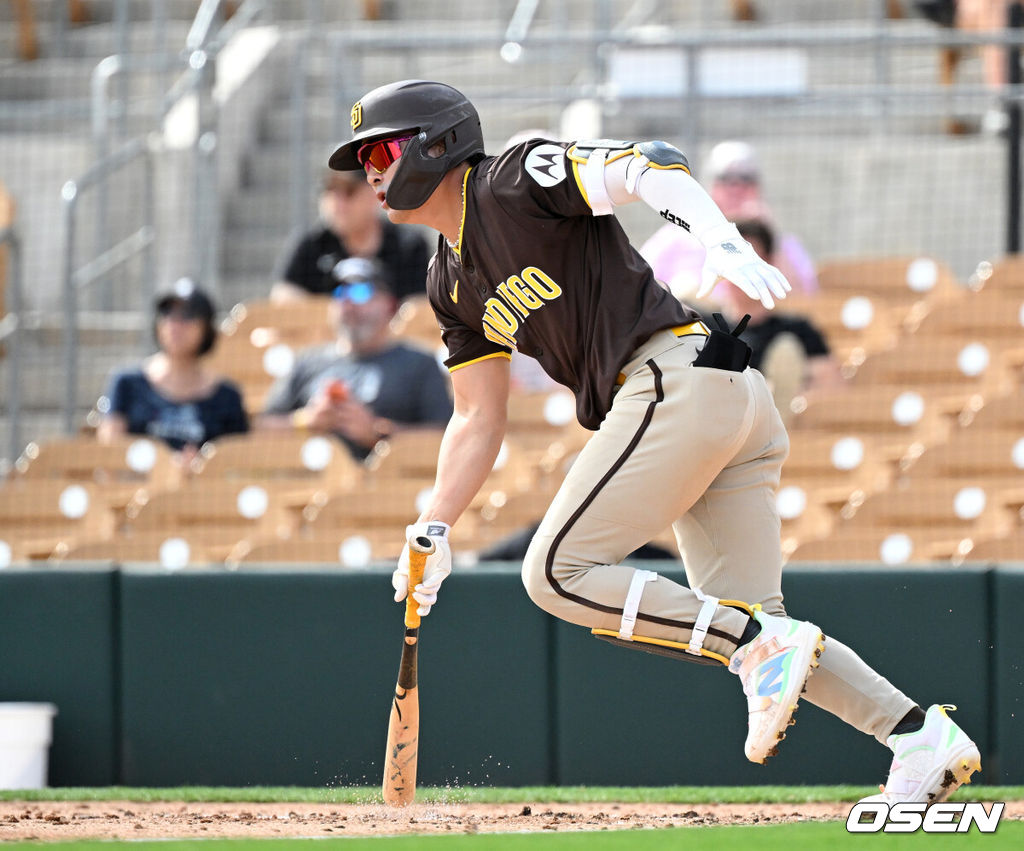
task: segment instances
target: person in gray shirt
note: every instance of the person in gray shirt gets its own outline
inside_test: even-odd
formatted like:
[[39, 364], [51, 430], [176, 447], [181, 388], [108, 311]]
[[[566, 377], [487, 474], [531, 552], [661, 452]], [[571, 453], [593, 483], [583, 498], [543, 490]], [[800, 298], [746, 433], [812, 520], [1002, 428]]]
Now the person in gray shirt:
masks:
[[357, 459], [366, 458], [376, 443], [401, 430], [413, 428], [443, 428], [451, 417], [453, 408], [447, 379], [434, 358], [422, 349], [405, 344], [393, 335], [390, 325], [398, 303], [384, 268], [377, 262], [356, 257], [339, 263], [336, 273], [337, 283], [329, 314], [338, 335], [335, 342], [307, 350], [299, 355], [290, 373], [278, 379], [270, 391], [256, 426], [261, 429], [298, 429], [321, 434], [332, 433], [342, 440]]

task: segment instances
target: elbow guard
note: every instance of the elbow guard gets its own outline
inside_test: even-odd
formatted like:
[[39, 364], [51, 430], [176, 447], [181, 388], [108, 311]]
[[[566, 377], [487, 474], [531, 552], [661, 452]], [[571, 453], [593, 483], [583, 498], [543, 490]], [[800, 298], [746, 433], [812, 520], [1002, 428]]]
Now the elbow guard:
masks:
[[640, 175], [650, 167], [662, 169], [683, 169], [688, 175], [690, 171], [686, 157], [674, 146], [662, 141], [630, 142], [615, 140], [591, 140], [575, 142], [566, 153], [571, 162], [579, 185], [595, 216], [612, 214], [614, 204], [606, 183], [605, 167], [624, 160], [625, 190], [632, 195]]
[[663, 141], [648, 141], [636, 145], [634, 149], [638, 154], [647, 158], [651, 166], [657, 168], [681, 168], [690, 174], [688, 162], [682, 152], [675, 147]]

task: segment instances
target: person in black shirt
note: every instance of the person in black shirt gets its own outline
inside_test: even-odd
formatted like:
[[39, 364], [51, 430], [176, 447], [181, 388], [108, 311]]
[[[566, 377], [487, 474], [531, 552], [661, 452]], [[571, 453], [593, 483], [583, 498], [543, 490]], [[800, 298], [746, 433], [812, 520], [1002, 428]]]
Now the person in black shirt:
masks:
[[155, 301], [153, 333], [159, 350], [139, 367], [117, 371], [112, 377], [108, 388], [96, 405], [102, 418], [97, 431], [99, 441], [110, 442], [125, 434], [145, 434], [162, 440], [188, 460], [205, 442], [227, 434], [246, 432], [249, 426], [240, 391], [234, 383], [210, 372], [202, 360], [216, 342], [215, 309], [210, 298], [191, 279], [183, 278]]
[[275, 281], [270, 294], [271, 300], [280, 301], [302, 298], [310, 294], [329, 295], [337, 285], [333, 272], [338, 263], [350, 257], [374, 258], [383, 264], [389, 275], [395, 295], [400, 299], [423, 294], [428, 259], [427, 244], [415, 229], [392, 224], [381, 217], [374, 194], [363, 179], [349, 174], [327, 171], [323, 179], [319, 204], [321, 224], [311, 231], [292, 240], [281, 255], [274, 272]]
[[[570, 468], [530, 544], [521, 574], [529, 597], [542, 609], [622, 646], [724, 665], [738, 675], [748, 700], [747, 759], [760, 763], [777, 751], [801, 694], [897, 751], [886, 789], [891, 800], [929, 800], [947, 795], [980, 767], [980, 752], [938, 705], [926, 712], [815, 624], [789, 619], [782, 604], [780, 527], [774, 492], [789, 441], [762, 374], [745, 366], [750, 349], [726, 330], [712, 330], [661, 287], [612, 214], [617, 206], [641, 199], [666, 220], [692, 233], [706, 249], [699, 298], [724, 277], [769, 308], [790, 289], [783, 276], [756, 254], [691, 175], [684, 155], [664, 142], [528, 140], [493, 158], [485, 155], [478, 113], [463, 94], [441, 83], [411, 80], [385, 85], [367, 94], [351, 108], [352, 139], [333, 152], [331, 168], [363, 172], [391, 221], [425, 224], [440, 232], [426, 287], [446, 345], [456, 403], [441, 446], [433, 495], [407, 533], [408, 544], [391, 578], [397, 602], [411, 595], [425, 616], [452, 568], [448, 534], [491, 471], [506, 429], [511, 351], [536, 357], [548, 375], [575, 392], [578, 421], [595, 432]], [[690, 587], [623, 563], [627, 555], [672, 524]], [[429, 549], [422, 581], [410, 588], [410, 546]], [[931, 747], [925, 767], [915, 759], [911, 775], [899, 754]]]

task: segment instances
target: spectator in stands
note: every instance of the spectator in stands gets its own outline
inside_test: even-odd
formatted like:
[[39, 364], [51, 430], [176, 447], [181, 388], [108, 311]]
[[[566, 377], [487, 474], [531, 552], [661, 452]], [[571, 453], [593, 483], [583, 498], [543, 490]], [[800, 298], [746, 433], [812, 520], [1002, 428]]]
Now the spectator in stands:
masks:
[[400, 299], [425, 293], [425, 279], [428, 260], [427, 243], [417, 230], [409, 226], [392, 224], [383, 217], [374, 191], [358, 174], [326, 171], [322, 180], [319, 204], [320, 224], [313, 230], [298, 237], [285, 250], [275, 271], [276, 282], [271, 289], [271, 299], [277, 301], [293, 300], [313, 294], [330, 294], [337, 285], [331, 272], [339, 262], [351, 257], [371, 258], [380, 261], [388, 270], [395, 295]]
[[305, 351], [297, 360], [290, 374], [279, 379], [271, 389], [257, 427], [268, 429], [297, 428], [318, 433], [333, 433], [345, 442], [355, 457], [364, 459], [376, 443], [399, 430], [414, 428], [444, 428], [453, 412], [447, 380], [435, 359], [424, 351], [402, 343], [392, 334], [391, 321], [399, 304], [382, 263], [355, 257], [343, 261], [335, 271], [336, 285], [330, 307], [330, 320], [337, 331], [337, 341]]
[[[914, 0], [914, 6], [929, 19], [943, 26], [986, 34], [999, 34], [1008, 24], [1009, 0]], [[986, 85], [997, 93], [1007, 82], [1008, 61], [1005, 47], [998, 45], [986, 45], [980, 48], [983, 78]], [[965, 47], [942, 47], [940, 55], [940, 81], [950, 87], [955, 81], [957, 69], [965, 52]], [[995, 99], [981, 118], [981, 131], [994, 135], [1006, 130], [1008, 119], [1001, 102]], [[970, 131], [968, 124], [957, 118], [949, 118], [947, 122], [947, 131], [953, 134], [962, 134]]]
[[[752, 299], [726, 280], [716, 288], [715, 294], [727, 315], [734, 324], [747, 315], [751, 317], [741, 337], [752, 349], [750, 365], [763, 373], [772, 389], [777, 406], [786, 414], [793, 395], [812, 389], [834, 386], [842, 381], [839, 365], [822, 333], [808, 317], [787, 312], [784, 305], [779, 310], [769, 311], [760, 301]], [[771, 264], [775, 258], [775, 237], [771, 226], [763, 220], [749, 219], [736, 222], [740, 234], [749, 242], [760, 257]]]
[[216, 342], [215, 309], [210, 297], [189, 278], [182, 278], [156, 300], [153, 331], [158, 350], [139, 367], [118, 371], [112, 376], [107, 392], [98, 400], [97, 409], [102, 416], [97, 433], [99, 441], [110, 442], [125, 434], [145, 434], [162, 440], [189, 460], [203, 443], [223, 435], [248, 431], [249, 426], [240, 391], [235, 384], [209, 371], [203, 360]]
[[[724, 141], [713, 148], [705, 165], [702, 181], [707, 183], [710, 195], [730, 221], [753, 218], [771, 221], [772, 217], [762, 195], [762, 174], [754, 149], [747, 143], [736, 141]], [[704, 248], [684, 228], [669, 222], [645, 242], [639, 251], [651, 266], [657, 279], [665, 283], [678, 298], [689, 298], [698, 288], [704, 261]], [[818, 291], [818, 284], [813, 262], [800, 241], [794, 235], [786, 234], [779, 237], [774, 263], [792, 284], [796, 292], [811, 293]]]

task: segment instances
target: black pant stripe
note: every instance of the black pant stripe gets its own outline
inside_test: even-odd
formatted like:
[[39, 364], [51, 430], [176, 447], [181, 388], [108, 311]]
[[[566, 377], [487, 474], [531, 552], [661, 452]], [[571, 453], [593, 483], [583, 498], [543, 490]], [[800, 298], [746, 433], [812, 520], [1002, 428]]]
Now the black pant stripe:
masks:
[[[555, 578], [553, 570], [555, 555], [560, 544], [567, 534], [605, 486], [625, 463], [638, 445], [651, 422], [657, 405], [665, 399], [661, 371], [652, 358], [645, 363], [654, 374], [656, 395], [654, 400], [649, 404], [642, 421], [626, 448], [555, 536], [548, 549], [545, 561], [545, 575], [549, 584], [559, 596], [591, 609], [621, 616], [623, 611], [621, 607], [608, 606], [572, 593], [563, 588]], [[636, 619], [666, 626], [692, 630], [695, 624], [638, 613]], [[712, 627], [707, 630], [709, 634], [734, 642], [736, 637]]]

